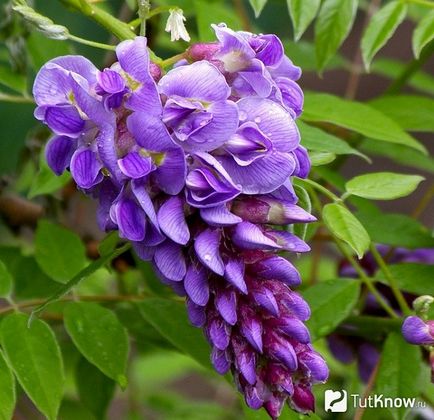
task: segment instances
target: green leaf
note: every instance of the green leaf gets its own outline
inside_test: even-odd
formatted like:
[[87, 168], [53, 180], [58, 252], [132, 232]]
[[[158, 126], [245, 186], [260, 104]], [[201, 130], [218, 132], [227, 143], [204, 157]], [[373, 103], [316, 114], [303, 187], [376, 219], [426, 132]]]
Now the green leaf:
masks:
[[97, 304], [86, 302], [75, 302], [67, 305], [64, 312], [64, 321], [66, 330], [76, 346], [89, 362], [96, 366], [106, 375], [119, 383], [122, 388], [126, 387], [127, 381], [126, 374], [127, 360], [129, 349], [128, 336], [126, 330], [112, 311]]
[[350, 211], [340, 204], [334, 203], [325, 205], [322, 213], [324, 222], [328, 228], [335, 236], [343, 241], [351, 247], [355, 251], [359, 258], [362, 258], [364, 254], [368, 249], [370, 244], [370, 239], [368, 233], [359, 221]]
[[258, 18], [262, 11], [264, 7], [268, 0], [249, 0], [250, 3], [255, 13], [255, 17]]
[[35, 71], [37, 71], [48, 61], [53, 58], [60, 56], [71, 54], [72, 50], [70, 45], [68, 42], [55, 40], [47, 38], [42, 34], [33, 30], [27, 39], [27, 50], [29, 54], [31, 63]]
[[[389, 265], [389, 270], [394, 278], [397, 282], [400, 289], [417, 295], [421, 295], [432, 294], [433, 290], [434, 269], [434, 265], [414, 263], [404, 263], [400, 264], [395, 264]], [[387, 280], [381, 270], [378, 271], [377, 276], [380, 280], [387, 284]]]
[[370, 102], [370, 105], [391, 118], [404, 129], [410, 131], [425, 132], [434, 132], [434, 99], [423, 96], [411, 95], [394, 95], [380, 97]]
[[[378, 58], [371, 66], [371, 72], [377, 74], [381, 75], [390, 79], [394, 79], [402, 74], [408, 64], [400, 61], [382, 58]], [[408, 81], [408, 85], [425, 94], [429, 94], [434, 95], [434, 77], [423, 71], [416, 71]]]
[[37, 196], [47, 194], [52, 194], [60, 189], [64, 186], [69, 182], [71, 178], [69, 172], [64, 172], [62, 175], [58, 176], [50, 169], [45, 159], [44, 152], [42, 152], [40, 156], [39, 163], [39, 170], [32, 182], [28, 195], [29, 198], [31, 199]]
[[397, 123], [379, 111], [366, 104], [345, 100], [329, 94], [307, 92], [305, 96], [305, 102], [304, 111], [301, 118], [305, 121], [321, 122], [328, 122], [348, 129], [377, 140], [405, 145], [420, 151], [426, 154], [427, 152], [424, 146], [411, 136], [401, 129]]
[[209, 356], [209, 346], [205, 340], [202, 331], [194, 327], [189, 323], [184, 305], [182, 303], [167, 299], [159, 298], [149, 298], [137, 304], [144, 318], [163, 336], [178, 349], [182, 352], [192, 357], [207, 368], [211, 368]]
[[54, 334], [49, 325], [40, 320], [35, 320], [29, 328], [28, 323], [28, 316], [21, 313], [16, 313], [8, 316], [1, 322], [0, 335], [1, 341], [6, 357], [20, 384], [30, 398], [41, 412], [51, 420], [57, 419], [57, 414], [63, 394], [64, 382], [65, 382], [62, 359], [59, 347]]
[[10, 294], [12, 290], [13, 280], [12, 276], [7, 267], [0, 259], [0, 297], [8, 297]]
[[373, 16], [362, 38], [361, 46], [364, 63], [366, 68], [369, 69], [370, 63], [375, 55], [387, 42], [392, 36], [398, 27], [406, 17], [408, 6], [401, 1], [393, 1], [383, 7], [377, 12]]
[[1, 84], [13, 90], [22, 94], [26, 93], [27, 79], [25, 75], [20, 74], [5, 66], [0, 66], [0, 84]]
[[316, 127], [306, 124], [299, 120], [298, 119], [297, 124], [300, 131], [302, 145], [308, 149], [313, 151], [328, 152], [338, 155], [343, 155], [350, 154], [359, 156], [370, 162], [370, 160], [367, 156], [348, 145], [345, 141]]
[[322, 71], [329, 60], [334, 55], [349, 33], [353, 24], [357, 9], [358, 0], [325, 0], [322, 4], [318, 17], [315, 23], [315, 39], [317, 64], [320, 71]]
[[391, 200], [406, 196], [412, 193], [425, 178], [417, 175], [407, 175], [388, 172], [376, 172], [378, 173], [373, 173], [356, 176], [346, 183], [346, 189], [347, 193], [368, 199], [379, 200]]
[[[316, 72], [317, 68], [315, 56], [315, 47], [312, 43], [301, 40], [297, 42], [286, 40], [284, 43], [285, 53], [294, 63], [302, 68], [304, 72]], [[325, 67], [325, 70], [340, 69], [344, 68], [346, 64], [346, 59], [337, 53], [328, 63]]]
[[369, 234], [373, 242], [399, 247], [400, 246], [412, 249], [424, 247], [434, 247], [434, 239], [429, 231], [422, 225], [411, 217], [399, 214], [383, 214], [379, 213], [375, 215], [357, 212], [357, 216]]
[[319, 0], [287, 0], [288, 7], [294, 29], [294, 38], [297, 42], [299, 40], [309, 25], [315, 17], [318, 11], [321, 1]]
[[434, 39], [434, 11], [430, 11], [419, 23], [413, 33], [412, 40], [412, 46], [415, 57], [419, 58], [421, 52], [426, 45]]
[[199, 0], [194, 0], [194, 11], [195, 11], [198, 29], [198, 34], [201, 42], [215, 42], [215, 35], [213, 29], [211, 28], [211, 24], [217, 24], [224, 21], [228, 26], [234, 30], [238, 30], [241, 29], [241, 24], [238, 16], [229, 8], [224, 3], [214, 2], [206, 2]]
[[328, 152], [322, 152], [312, 151], [309, 155], [311, 162], [311, 166], [316, 166], [327, 165], [327, 164], [332, 162], [336, 159], [336, 155], [332, 153]]
[[65, 284], [69, 279], [77, 274], [86, 264], [85, 248], [80, 239], [76, 234], [63, 227], [44, 220], [38, 223], [35, 239], [35, 256], [38, 263], [42, 270], [54, 280]]
[[4, 355], [2, 351], [0, 351], [0, 420], [8, 420], [12, 419], [16, 401], [15, 380], [14, 376], [8, 364], [5, 359]]
[[81, 358], [77, 364], [75, 378], [79, 397], [82, 404], [85, 407], [99, 419], [103, 420], [110, 402], [113, 397], [115, 389], [115, 382], [107, 377], [85, 359], [85, 358]]
[[[406, 398], [417, 397], [421, 389], [422, 382], [421, 377], [421, 353], [419, 347], [407, 343], [399, 333], [391, 333], [386, 340], [383, 349], [379, 364], [376, 380], [376, 386], [374, 390], [375, 394], [382, 394], [386, 397], [392, 398]], [[406, 409], [391, 409], [398, 418], [403, 418]]]
[[359, 147], [361, 150], [369, 154], [386, 157], [407, 167], [416, 168], [432, 173], [434, 173], [434, 159], [413, 149], [410, 149], [402, 145], [380, 142], [370, 139], [364, 139]]
[[101, 256], [105, 256], [111, 253], [115, 250], [117, 245], [119, 241], [119, 236], [117, 231], [113, 231], [109, 233], [108, 233], [100, 242], [98, 246], [98, 251]]
[[132, 246], [128, 243], [116, 249], [111, 253], [107, 255], [102, 256], [90, 264], [78, 273], [70, 280], [65, 284], [60, 287], [42, 304], [36, 307], [31, 313], [31, 317], [33, 317], [44, 310], [47, 306], [54, 302], [55, 302], [67, 293], [71, 291], [73, 287], [80, 283], [82, 280], [87, 278], [113, 259], [121, 255], [128, 250]]
[[359, 297], [360, 287], [360, 282], [353, 279], [335, 279], [322, 282], [310, 287], [301, 293], [311, 307], [311, 317], [306, 323], [311, 333], [313, 341], [328, 334], [336, 328], [342, 321], [348, 317], [355, 306]]

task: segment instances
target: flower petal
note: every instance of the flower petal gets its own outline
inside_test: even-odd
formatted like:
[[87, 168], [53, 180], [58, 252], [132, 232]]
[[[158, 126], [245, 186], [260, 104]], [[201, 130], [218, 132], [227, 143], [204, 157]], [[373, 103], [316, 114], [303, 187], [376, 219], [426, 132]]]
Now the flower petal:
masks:
[[138, 153], [133, 151], [129, 153], [124, 157], [118, 160], [118, 164], [121, 170], [127, 177], [135, 179], [143, 177], [150, 173], [153, 167], [151, 158], [142, 156]]
[[45, 121], [52, 131], [59, 135], [63, 135], [71, 137], [76, 137], [83, 131], [85, 124], [84, 120], [80, 116], [80, 115], [74, 106], [65, 105], [67, 106], [58, 106], [48, 107], [45, 112]]
[[184, 279], [184, 286], [185, 290], [192, 301], [196, 304], [200, 306], [204, 306], [208, 303], [209, 297], [209, 286], [206, 273], [203, 267], [196, 268], [192, 263], [188, 269]]
[[77, 184], [81, 188], [88, 189], [99, 183], [102, 179], [101, 168], [102, 170], [102, 164], [98, 161], [96, 153], [90, 149], [86, 148], [79, 148], [72, 156], [70, 166], [72, 176]]
[[74, 151], [76, 147], [76, 142], [75, 140], [65, 136], [58, 136], [50, 139], [46, 146], [45, 151], [46, 159], [48, 165], [56, 175], [60, 176], [66, 169], [70, 164], [71, 158]]
[[241, 222], [242, 219], [230, 212], [225, 204], [221, 204], [214, 207], [205, 208], [201, 208], [200, 211], [201, 218], [208, 224], [212, 226], [221, 227], [230, 226]]
[[212, 229], [208, 228], [199, 234], [195, 239], [194, 244], [194, 248], [198, 257], [203, 264], [211, 270], [216, 273], [220, 275], [224, 275], [225, 268], [224, 264], [220, 255], [220, 245], [221, 231], [218, 229]]
[[242, 292], [242, 293], [247, 294], [247, 286], [244, 279], [244, 265], [241, 260], [233, 259], [229, 259], [225, 266], [225, 272], [224, 277], [225, 275], [226, 280]]
[[242, 222], [235, 226], [233, 234], [232, 239], [235, 245], [242, 249], [279, 249], [282, 247], [270, 238], [265, 235], [259, 227], [249, 222]]
[[167, 239], [163, 244], [159, 245], [155, 252], [154, 261], [158, 268], [164, 276], [168, 279], [172, 281], [182, 281], [187, 271], [185, 259], [182, 250], [181, 246]]
[[186, 245], [190, 238], [190, 234], [188, 226], [185, 219], [184, 208], [184, 201], [176, 196], [168, 199], [160, 208], [158, 212], [158, 221], [161, 229], [170, 239], [179, 244]]
[[121, 198], [114, 206], [114, 211], [115, 221], [119, 227], [120, 237], [128, 239], [135, 242], [139, 242], [143, 240], [145, 236], [146, 226], [146, 221], [145, 216], [142, 210], [132, 199]]

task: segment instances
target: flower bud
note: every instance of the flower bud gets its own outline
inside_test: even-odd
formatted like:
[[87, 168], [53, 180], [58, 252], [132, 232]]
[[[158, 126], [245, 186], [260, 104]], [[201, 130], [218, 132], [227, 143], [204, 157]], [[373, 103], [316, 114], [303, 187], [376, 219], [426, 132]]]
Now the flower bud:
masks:
[[408, 316], [404, 321], [402, 328], [402, 333], [406, 341], [412, 344], [421, 345], [434, 345], [434, 320], [424, 322], [421, 318], [414, 316]]
[[198, 61], [205, 60], [209, 61], [212, 60], [215, 54], [219, 50], [219, 45], [216, 43], [197, 43], [189, 47], [187, 51], [187, 57], [189, 61]]
[[289, 202], [266, 196], [260, 196], [258, 197], [243, 197], [236, 200], [235, 201], [231, 209], [233, 213], [239, 216], [244, 220], [254, 223], [267, 223], [280, 225], [284, 225], [292, 223], [307, 223], [315, 221], [316, 218], [297, 205]]
[[302, 413], [306, 413], [310, 411], [314, 411], [314, 397], [309, 387], [305, 385], [301, 384], [297, 384], [294, 388], [294, 393], [291, 400], [291, 406], [296, 410]]

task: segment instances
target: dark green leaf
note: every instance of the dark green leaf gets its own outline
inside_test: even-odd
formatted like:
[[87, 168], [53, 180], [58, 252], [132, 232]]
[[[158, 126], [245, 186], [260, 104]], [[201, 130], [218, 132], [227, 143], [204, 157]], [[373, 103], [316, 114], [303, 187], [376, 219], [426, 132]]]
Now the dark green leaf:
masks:
[[[415, 263], [404, 263], [400, 264], [393, 264], [389, 265], [389, 269], [393, 277], [397, 282], [400, 289], [417, 295], [421, 295], [432, 294], [434, 287], [434, 265], [421, 264]], [[377, 275], [381, 281], [388, 282], [385, 278], [384, 273], [380, 270]]]
[[348, 101], [332, 95], [319, 93], [309, 93], [305, 94], [305, 107], [301, 118], [306, 121], [327, 122], [340, 126], [377, 140], [405, 145], [426, 153], [425, 147], [415, 139], [402, 130], [397, 123], [379, 111], [368, 105], [361, 103], [352, 101]]
[[264, 7], [268, 0], [249, 0], [250, 3], [255, 13], [255, 16], [258, 18], [261, 13]]
[[383, 7], [377, 12], [373, 16], [362, 38], [361, 46], [364, 63], [366, 68], [368, 69], [372, 60], [375, 55], [387, 42], [392, 36], [400, 24], [406, 17], [408, 5], [400, 1], [393, 1]]
[[315, 39], [317, 64], [320, 71], [322, 71], [329, 60], [334, 55], [349, 33], [353, 24], [357, 9], [358, 0], [325, 0], [322, 4], [318, 17], [315, 23]]
[[[417, 397], [421, 389], [422, 382], [421, 377], [421, 353], [419, 347], [407, 343], [399, 333], [391, 333], [386, 340], [379, 364], [376, 380], [376, 386], [374, 392], [377, 394], [382, 394], [386, 397], [393, 398], [404, 398]], [[406, 409], [391, 409], [399, 418], [403, 418]]]
[[26, 92], [27, 79], [26, 76], [13, 71], [9, 68], [5, 66], [0, 66], [0, 83], [13, 90], [22, 94]]
[[315, 17], [318, 11], [321, 1], [319, 0], [287, 0], [288, 7], [294, 29], [294, 37], [296, 41], [299, 40], [309, 25]]
[[[298, 199], [297, 205], [301, 207], [305, 210], [310, 213], [312, 211], [312, 207], [310, 197], [308, 193], [304, 188], [299, 185], [294, 185], [294, 189]], [[304, 223], [297, 223], [293, 225], [294, 233], [299, 237], [304, 240], [306, 236], [307, 228], [308, 224]]]
[[67, 305], [64, 312], [64, 321], [66, 330], [76, 346], [89, 362], [96, 366], [106, 375], [119, 383], [119, 384], [124, 389], [127, 383], [126, 372], [127, 360], [129, 348], [127, 332], [114, 313], [110, 310], [94, 303], [84, 302], [75, 302]]
[[5, 359], [2, 351], [0, 351], [0, 420], [8, 420], [12, 419], [13, 414], [15, 406], [16, 398], [15, 383], [15, 379], [13, 374], [8, 364]]
[[45, 302], [34, 309], [31, 314], [32, 317], [43, 311], [47, 306], [56, 301], [70, 291], [75, 286], [80, 283], [83, 279], [87, 278], [113, 259], [121, 255], [129, 249], [131, 245], [128, 243], [116, 249], [112, 253], [103, 256], [90, 264], [82, 270], [70, 280], [65, 284], [58, 288]]
[[95, 415], [96, 419], [104, 419], [108, 407], [110, 402], [113, 397], [115, 389], [115, 382], [107, 377], [91, 364], [84, 358], [81, 358], [77, 365], [75, 378], [79, 397], [82, 405]]
[[423, 177], [416, 175], [407, 175], [388, 172], [379, 172], [375, 173], [365, 174], [353, 178], [346, 183], [346, 191], [350, 194], [368, 199], [379, 200], [391, 200], [409, 195], [413, 192], [424, 179]]
[[311, 316], [307, 324], [312, 336], [313, 341], [328, 334], [332, 331], [346, 318], [347, 318], [355, 306], [359, 297], [360, 287], [360, 282], [353, 279], [335, 279], [319, 283], [303, 291], [303, 296], [309, 304], [311, 308]]
[[54, 280], [65, 284], [69, 279], [78, 273], [86, 264], [85, 249], [79, 237], [74, 233], [58, 225], [43, 220], [38, 223], [35, 240], [35, 256], [38, 263], [42, 270]]
[[2, 346], [9, 362], [21, 386], [40, 411], [51, 420], [57, 419], [57, 414], [63, 394], [64, 382], [65, 381], [61, 353], [54, 334], [50, 327], [44, 322], [36, 319], [29, 328], [28, 323], [28, 316], [17, 312], [6, 317], [1, 324], [0, 334]]
[[333, 235], [346, 243], [355, 251], [360, 259], [368, 249], [370, 244], [370, 239], [368, 233], [359, 221], [350, 211], [340, 204], [332, 203], [324, 206], [322, 215], [323, 215], [324, 222]]
[[[295, 64], [303, 69], [303, 72], [316, 72], [317, 68], [315, 56], [315, 46], [311, 43], [304, 41], [300, 41], [296, 42], [292, 41], [285, 41], [284, 44], [285, 52], [288, 57], [291, 57], [291, 59]], [[337, 54], [331, 58], [327, 65], [325, 66], [325, 70], [340, 69], [345, 67], [346, 61], [341, 55]]]
[[421, 52], [426, 45], [434, 39], [434, 11], [431, 11], [420, 21], [413, 33], [412, 42], [412, 46], [415, 57], [419, 58]]
[[59, 413], [58, 419], [61, 420], [95, 420], [95, 417], [84, 407], [77, 401], [72, 400], [64, 399], [60, 408]]
[[184, 304], [172, 300], [159, 298], [149, 298], [138, 304], [138, 306], [144, 318], [171, 343], [182, 352], [189, 355], [206, 367], [210, 369], [209, 346], [206, 342], [201, 330], [191, 326], [188, 320]]
[[370, 105], [391, 118], [404, 129], [409, 131], [426, 132], [434, 132], [434, 100], [424, 96], [408, 95], [381, 96], [370, 102]]
[[12, 289], [13, 281], [12, 276], [7, 267], [0, 259], [0, 297], [6, 297], [10, 295]]
[[424, 247], [434, 247], [434, 239], [428, 230], [417, 221], [410, 217], [399, 214], [383, 214], [379, 213], [375, 215], [362, 213], [358, 212], [357, 216], [369, 234], [373, 242], [394, 246], [402, 246], [410, 249]]
[[27, 39], [27, 47], [30, 57], [31, 62], [36, 72], [48, 61], [53, 58], [60, 56], [71, 54], [71, 47], [68, 42], [55, 40], [47, 38], [39, 32], [33, 31]]
[[[400, 61], [382, 58], [378, 58], [371, 66], [371, 72], [388, 78], [393, 79], [401, 75], [406, 68], [407, 64]], [[434, 77], [427, 73], [422, 71], [416, 71], [408, 81], [408, 85], [426, 94], [434, 95]]]
[[368, 161], [370, 161], [367, 156], [348, 145], [345, 141], [316, 127], [306, 124], [299, 120], [297, 123], [301, 136], [301, 144], [309, 150], [334, 153], [338, 155], [343, 154], [350, 154], [357, 155]]
[[242, 29], [238, 16], [229, 8], [224, 3], [214, 2], [206, 2], [199, 0], [195, 0], [194, 3], [199, 35], [201, 42], [215, 41], [215, 35], [214, 31], [211, 27], [211, 24], [217, 24], [224, 21], [231, 29], [236, 30]]

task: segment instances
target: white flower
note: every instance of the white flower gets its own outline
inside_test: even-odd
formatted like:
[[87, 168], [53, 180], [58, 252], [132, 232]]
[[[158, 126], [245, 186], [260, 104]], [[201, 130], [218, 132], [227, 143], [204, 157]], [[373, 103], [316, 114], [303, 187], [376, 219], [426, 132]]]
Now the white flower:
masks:
[[188, 42], [190, 41], [190, 37], [185, 27], [184, 23], [186, 19], [183, 14], [183, 10], [178, 8], [174, 8], [169, 10], [170, 15], [169, 15], [165, 29], [165, 31], [171, 33], [171, 41], [182, 39]]

